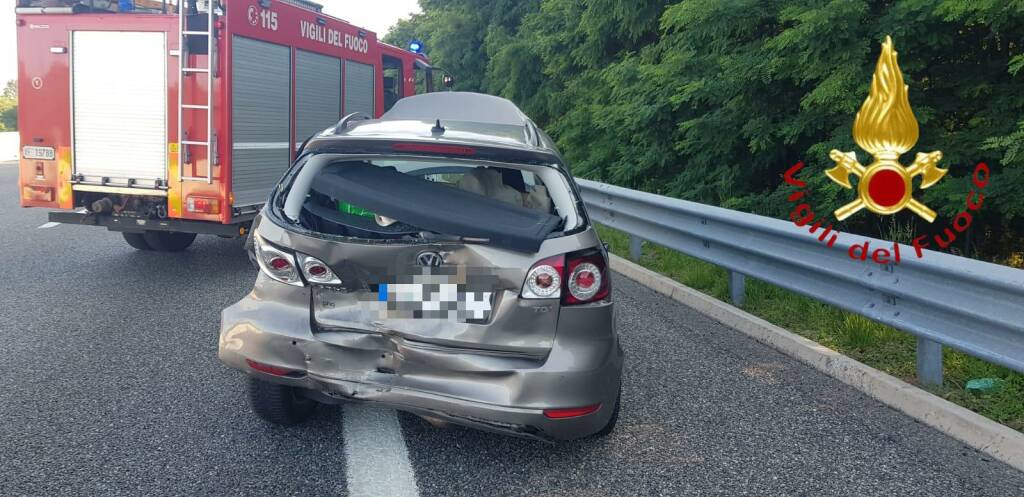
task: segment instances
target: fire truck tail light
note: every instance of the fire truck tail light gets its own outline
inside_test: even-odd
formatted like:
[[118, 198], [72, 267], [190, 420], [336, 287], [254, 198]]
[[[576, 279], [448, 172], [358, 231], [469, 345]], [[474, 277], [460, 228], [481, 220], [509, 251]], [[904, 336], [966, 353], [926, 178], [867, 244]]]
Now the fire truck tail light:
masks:
[[23, 199], [27, 200], [36, 201], [52, 202], [54, 199], [54, 188], [46, 186], [27, 186], [29, 185], [23, 187]]
[[219, 199], [210, 197], [188, 196], [186, 203], [187, 212], [209, 214], [220, 214], [220, 204]]

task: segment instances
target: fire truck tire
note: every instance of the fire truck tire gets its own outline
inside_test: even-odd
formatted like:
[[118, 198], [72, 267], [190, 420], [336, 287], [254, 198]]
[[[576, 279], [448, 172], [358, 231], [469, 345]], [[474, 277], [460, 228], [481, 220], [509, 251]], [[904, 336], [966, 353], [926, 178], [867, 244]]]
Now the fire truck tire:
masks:
[[141, 233], [122, 232], [123, 237], [128, 244], [132, 247], [138, 250], [151, 250], [153, 249], [146, 241], [143, 234]]
[[316, 406], [316, 401], [305, 397], [298, 388], [265, 382], [250, 376], [248, 389], [250, 404], [256, 415], [265, 421], [275, 424], [288, 426], [297, 424], [308, 418], [313, 412]]
[[192, 244], [196, 237], [195, 233], [168, 232], [160, 231], [146, 231], [144, 234], [145, 241], [153, 250], [167, 252], [175, 252], [184, 250]]

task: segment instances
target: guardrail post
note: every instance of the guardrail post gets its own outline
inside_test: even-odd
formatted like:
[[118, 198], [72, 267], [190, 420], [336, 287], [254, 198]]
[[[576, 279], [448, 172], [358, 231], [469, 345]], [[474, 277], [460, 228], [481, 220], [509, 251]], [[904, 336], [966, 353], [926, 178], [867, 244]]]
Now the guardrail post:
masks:
[[729, 271], [729, 285], [731, 301], [737, 306], [741, 306], [744, 304], [745, 296], [745, 277], [743, 274], [733, 271]]
[[630, 242], [629, 251], [631, 259], [635, 261], [639, 261], [642, 255], [642, 239], [634, 235], [630, 235]]
[[943, 382], [943, 352], [941, 344], [932, 340], [918, 336], [917, 341], [917, 374], [919, 382], [924, 385], [935, 386], [940, 386]]

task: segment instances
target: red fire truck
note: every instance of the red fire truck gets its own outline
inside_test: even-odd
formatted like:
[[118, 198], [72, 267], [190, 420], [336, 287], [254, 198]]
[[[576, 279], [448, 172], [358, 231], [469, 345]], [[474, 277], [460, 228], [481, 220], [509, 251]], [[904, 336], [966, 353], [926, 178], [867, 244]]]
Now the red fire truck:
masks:
[[322, 13], [320, 5], [304, 0], [202, 0], [18, 0], [17, 13], [21, 206], [64, 209], [48, 213], [50, 221], [101, 226], [121, 232], [130, 244], [138, 249], [183, 250], [200, 234], [244, 237], [255, 214], [306, 138], [355, 112], [378, 117], [400, 97], [433, 90], [433, 71], [426, 56], [380, 42], [375, 33]]

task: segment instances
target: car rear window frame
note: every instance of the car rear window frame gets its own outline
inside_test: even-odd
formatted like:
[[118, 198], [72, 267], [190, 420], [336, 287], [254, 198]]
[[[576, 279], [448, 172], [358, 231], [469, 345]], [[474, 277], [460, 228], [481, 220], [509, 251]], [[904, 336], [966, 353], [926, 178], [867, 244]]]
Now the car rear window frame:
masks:
[[[574, 227], [553, 232], [546, 239], [558, 238], [583, 232], [592, 225], [584, 207], [581, 195], [576, 184], [567, 170], [560, 162], [548, 164], [527, 163], [523, 164], [496, 161], [491, 159], [414, 154], [370, 154], [364, 153], [346, 154], [320, 150], [308, 150], [295, 160], [289, 169], [271, 192], [265, 211], [268, 219], [284, 229], [306, 236], [339, 242], [388, 245], [392, 244], [411, 245], [444, 243], [444, 240], [430, 239], [375, 239], [326, 233], [309, 229], [296, 220], [289, 218], [284, 211], [284, 205], [297, 177], [303, 168], [315, 157], [325, 155], [330, 156], [331, 161], [387, 160], [441, 162], [461, 162], [476, 166], [485, 166], [512, 168], [537, 167], [549, 168], [561, 176], [571, 197], [577, 221]], [[460, 241], [452, 240], [453, 243], [487, 243], [468, 240]]]

